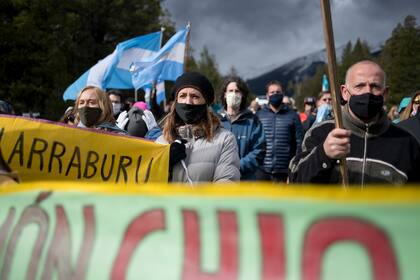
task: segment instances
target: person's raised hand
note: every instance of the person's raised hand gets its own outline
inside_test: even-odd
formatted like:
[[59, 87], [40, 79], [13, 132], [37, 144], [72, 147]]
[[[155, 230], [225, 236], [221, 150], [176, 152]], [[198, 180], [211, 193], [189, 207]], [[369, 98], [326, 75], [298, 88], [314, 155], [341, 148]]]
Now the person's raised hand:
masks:
[[125, 127], [128, 121], [129, 121], [128, 116], [128, 112], [126, 111], [122, 111], [119, 115], [116, 121], [116, 124], [120, 129], [125, 130]]
[[185, 145], [186, 141], [184, 140], [178, 140], [177, 138], [177, 140], [170, 144], [170, 150], [169, 165], [171, 170], [175, 164], [186, 158], [186, 150]]
[[142, 118], [146, 124], [148, 130], [152, 130], [151, 129], [158, 126], [154, 116], [152, 112], [148, 110], [145, 110], [144, 109]]

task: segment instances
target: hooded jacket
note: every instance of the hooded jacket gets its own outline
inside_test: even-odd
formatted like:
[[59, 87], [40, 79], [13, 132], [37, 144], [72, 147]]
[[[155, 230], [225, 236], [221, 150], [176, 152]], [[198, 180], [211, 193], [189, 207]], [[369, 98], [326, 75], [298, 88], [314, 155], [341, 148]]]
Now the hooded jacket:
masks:
[[266, 141], [262, 125], [257, 116], [247, 109], [240, 111], [236, 119], [231, 120], [225, 111], [219, 112], [220, 119], [224, 128], [232, 132], [235, 136], [238, 147], [240, 160], [240, 166], [241, 180], [255, 180], [256, 178], [255, 174], [259, 167], [263, 164], [266, 146]]
[[[343, 108], [343, 122], [344, 128], [351, 130], [350, 143], [350, 152], [346, 157], [348, 172], [349, 183], [363, 187], [369, 183], [385, 183], [397, 185], [408, 183], [420, 182], [420, 148], [413, 136], [391, 123], [383, 110], [377, 120], [370, 123], [366, 123], [351, 115], [347, 104]], [[323, 144], [329, 132], [335, 128], [334, 122], [330, 120], [316, 125], [309, 130], [305, 136], [302, 147], [302, 152], [291, 161], [289, 177], [291, 182], [308, 183], [339, 183], [341, 179], [338, 160], [328, 158], [324, 151]]]

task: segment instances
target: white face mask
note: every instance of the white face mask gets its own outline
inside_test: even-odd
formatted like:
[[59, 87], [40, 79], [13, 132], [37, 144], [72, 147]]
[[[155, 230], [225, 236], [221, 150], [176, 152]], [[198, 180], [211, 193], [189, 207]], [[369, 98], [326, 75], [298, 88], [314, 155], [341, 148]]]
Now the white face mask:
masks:
[[230, 107], [234, 109], [239, 109], [241, 103], [242, 97], [242, 95], [234, 92], [228, 92], [224, 95], [226, 96], [226, 103], [228, 107]]
[[119, 113], [121, 110], [121, 103], [112, 103], [113, 114], [115, 115]]

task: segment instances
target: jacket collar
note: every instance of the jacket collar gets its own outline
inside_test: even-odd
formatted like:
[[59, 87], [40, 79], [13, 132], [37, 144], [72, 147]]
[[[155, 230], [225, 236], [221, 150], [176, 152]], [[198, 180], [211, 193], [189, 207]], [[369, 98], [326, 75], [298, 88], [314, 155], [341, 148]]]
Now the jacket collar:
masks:
[[384, 133], [388, 129], [390, 125], [390, 121], [388, 120], [387, 116], [383, 110], [382, 110], [377, 118], [369, 123], [364, 122], [358, 118], [350, 114], [349, 107], [348, 103], [343, 106], [343, 124], [345, 128], [350, 129], [354, 133], [360, 137], [364, 137], [366, 133], [368, 138], [378, 136]]
[[219, 113], [221, 117], [221, 120], [224, 121], [228, 120], [232, 122], [240, 121], [241, 120], [246, 119], [246, 116], [250, 114], [254, 114], [250, 111], [251, 110], [245, 109], [241, 111], [240, 111], [235, 119], [235, 120], [232, 121], [225, 110], [221, 110]]

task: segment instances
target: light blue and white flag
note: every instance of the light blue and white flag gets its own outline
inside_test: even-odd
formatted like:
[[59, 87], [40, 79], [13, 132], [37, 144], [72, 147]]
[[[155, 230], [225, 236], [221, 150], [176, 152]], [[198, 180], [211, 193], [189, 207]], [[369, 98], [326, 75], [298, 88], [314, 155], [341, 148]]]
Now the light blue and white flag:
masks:
[[119, 89], [130, 89], [134, 88], [131, 75], [130, 67], [134, 61], [141, 61], [157, 53], [160, 47], [162, 32], [156, 32], [147, 35], [136, 37], [118, 44], [113, 53], [101, 60], [91, 68], [84, 73], [80, 78], [67, 88], [63, 96], [63, 100], [75, 100], [79, 92], [86, 86], [91, 85], [104, 89], [110, 88]]
[[322, 80], [322, 92], [328, 92], [330, 91], [329, 82], [326, 74], [324, 74]]
[[159, 52], [144, 60], [134, 62], [131, 67], [133, 84], [136, 89], [152, 84], [157, 81], [163, 81], [167, 80], [174, 81], [181, 75], [183, 74], [184, 66], [184, 61], [186, 42], [189, 29], [188, 27], [178, 32], [161, 48]]

